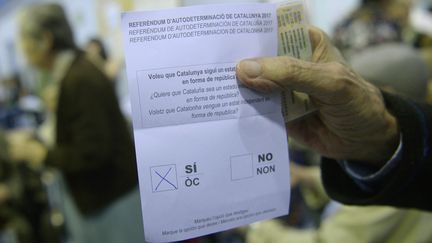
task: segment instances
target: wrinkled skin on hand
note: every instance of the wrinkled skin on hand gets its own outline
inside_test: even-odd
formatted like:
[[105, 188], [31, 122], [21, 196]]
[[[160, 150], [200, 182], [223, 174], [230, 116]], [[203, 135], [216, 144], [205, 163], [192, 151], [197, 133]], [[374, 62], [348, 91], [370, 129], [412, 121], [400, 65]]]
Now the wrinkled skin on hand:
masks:
[[399, 133], [396, 119], [386, 109], [380, 90], [365, 80], [349, 68], [337, 49], [331, 43], [329, 39], [323, 32], [316, 28], [310, 27], [309, 31], [313, 48], [312, 62], [307, 62], [286, 56], [255, 58], [241, 61], [237, 66], [237, 75], [240, 81], [250, 88], [264, 92], [272, 92], [291, 89], [307, 93], [318, 108], [318, 112], [296, 121], [287, 124], [290, 136], [326, 157], [358, 161], [379, 167], [384, 162], [389, 159], [396, 149], [399, 141]]

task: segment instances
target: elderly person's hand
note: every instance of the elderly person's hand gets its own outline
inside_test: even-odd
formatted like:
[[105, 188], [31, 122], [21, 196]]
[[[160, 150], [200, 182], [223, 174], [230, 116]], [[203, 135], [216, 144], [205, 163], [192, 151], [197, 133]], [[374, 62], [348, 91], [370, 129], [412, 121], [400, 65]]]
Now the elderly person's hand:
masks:
[[348, 67], [336, 48], [331, 44], [327, 36], [321, 30], [311, 27], [309, 31], [313, 48], [312, 63], [285, 56], [259, 58], [244, 60], [237, 65], [237, 76], [245, 85], [258, 91], [273, 92], [291, 89], [309, 94], [312, 100], [319, 110], [314, 114], [288, 124], [289, 135], [325, 156], [336, 159], [344, 159], [364, 162], [378, 167], [388, 160], [395, 151], [399, 141], [399, 132], [396, 119], [386, 109], [380, 90], [363, 79]]

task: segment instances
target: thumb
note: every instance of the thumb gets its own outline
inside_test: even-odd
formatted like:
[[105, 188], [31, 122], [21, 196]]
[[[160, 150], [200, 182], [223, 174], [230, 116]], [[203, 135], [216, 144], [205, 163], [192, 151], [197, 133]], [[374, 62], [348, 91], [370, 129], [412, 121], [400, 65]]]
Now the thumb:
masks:
[[248, 59], [241, 61], [237, 66], [237, 77], [246, 86], [253, 89], [264, 92], [270, 92], [280, 90], [285, 90], [290, 89], [306, 93], [315, 98], [324, 102], [339, 93], [344, 94], [346, 83], [346, 78], [354, 74], [346, 67], [342, 64], [336, 62], [324, 63], [315, 63], [304, 61], [287, 56], [280, 56], [276, 57], [271, 57]]

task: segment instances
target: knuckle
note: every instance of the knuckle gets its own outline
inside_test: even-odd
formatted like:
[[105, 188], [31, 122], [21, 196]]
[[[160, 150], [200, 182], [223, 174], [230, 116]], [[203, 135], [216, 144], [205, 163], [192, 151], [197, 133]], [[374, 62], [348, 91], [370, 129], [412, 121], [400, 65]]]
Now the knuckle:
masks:
[[338, 78], [342, 78], [342, 77], [346, 76], [347, 72], [347, 67], [343, 64], [339, 62], [331, 62], [330, 65], [331, 70], [334, 76]]
[[353, 100], [358, 92], [359, 92], [361, 88], [357, 76], [348, 67], [341, 63], [337, 62], [332, 62], [327, 65], [326, 69], [329, 71], [325, 72], [330, 76], [327, 76], [328, 82], [329, 93], [333, 94], [330, 99], [330, 103], [336, 103], [340, 104], [343, 103], [347, 103]]
[[351, 74], [350, 70], [345, 65], [338, 62], [334, 62], [331, 66], [331, 71], [333, 78], [334, 76], [335, 84], [334, 91], [343, 93], [350, 92], [355, 84], [355, 80]]
[[302, 62], [294, 59], [290, 59], [287, 61], [286, 68], [284, 74], [285, 79], [292, 80], [308, 80], [311, 74], [311, 72], [313, 68], [312, 63], [306, 62]]
[[303, 69], [301, 65], [297, 62], [288, 61], [286, 67], [287, 67], [286, 71], [287, 75], [288, 77], [288, 75], [292, 77], [298, 77], [302, 75], [302, 71]]
[[266, 62], [263, 63], [263, 68], [264, 72], [263, 73], [262, 78], [283, 84], [287, 81], [289, 81], [297, 77], [301, 74], [301, 66], [295, 61], [291, 58], [287, 56], [281, 56], [274, 59], [270, 59]]

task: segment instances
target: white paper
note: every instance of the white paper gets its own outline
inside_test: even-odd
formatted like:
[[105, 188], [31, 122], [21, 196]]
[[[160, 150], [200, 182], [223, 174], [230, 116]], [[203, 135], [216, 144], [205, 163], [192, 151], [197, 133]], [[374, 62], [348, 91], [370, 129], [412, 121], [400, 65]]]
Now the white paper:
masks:
[[231, 4], [226, 5], [209, 5], [158, 11], [132, 12], [123, 14], [122, 19], [127, 69], [132, 107], [134, 131], [145, 234], [147, 241], [154, 242], [176, 241], [216, 232], [287, 214], [290, 196], [287, 138], [278, 94], [264, 94], [255, 92], [242, 86], [235, 78], [235, 65], [243, 58], [277, 55], [277, 35], [276, 4]]

